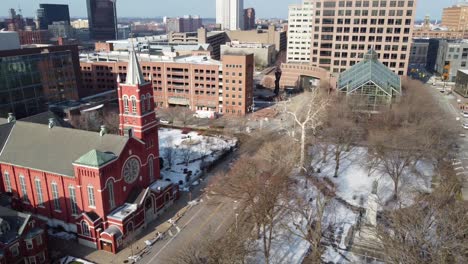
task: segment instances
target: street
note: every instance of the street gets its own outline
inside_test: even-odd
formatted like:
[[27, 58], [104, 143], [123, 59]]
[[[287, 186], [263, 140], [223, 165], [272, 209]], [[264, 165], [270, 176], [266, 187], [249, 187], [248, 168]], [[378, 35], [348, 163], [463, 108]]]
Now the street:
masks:
[[205, 242], [211, 238], [218, 238], [223, 235], [226, 231], [235, 221], [235, 213], [236, 203], [225, 199], [218, 199], [219, 204], [210, 204], [207, 200], [208, 199], [205, 195], [203, 201], [195, 206], [182, 217], [164, 240], [156, 242], [149, 253], [142, 258], [138, 263], [169, 263], [170, 260], [174, 261], [174, 257], [182, 250], [195, 243], [200, 242]]
[[[459, 131], [459, 134], [468, 134], [468, 130], [464, 129], [461, 124], [468, 123], [468, 118], [463, 117], [461, 110], [458, 109], [457, 102], [457, 95], [453, 94], [448, 95], [445, 93], [441, 93], [436, 87], [426, 84], [426, 86], [434, 97], [438, 102], [441, 108], [452, 117], [454, 122], [447, 122], [451, 125], [454, 124], [457, 132]], [[468, 138], [465, 136], [461, 136], [457, 135], [458, 137], [456, 141], [459, 147], [458, 152], [458, 157], [453, 161], [453, 165], [457, 175], [461, 177], [463, 184], [462, 194], [464, 200], [468, 200]]]

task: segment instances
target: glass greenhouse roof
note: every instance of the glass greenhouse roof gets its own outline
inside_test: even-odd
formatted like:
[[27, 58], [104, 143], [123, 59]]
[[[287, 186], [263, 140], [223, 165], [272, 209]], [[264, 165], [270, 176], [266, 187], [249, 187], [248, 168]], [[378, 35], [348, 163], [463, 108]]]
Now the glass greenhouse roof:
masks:
[[401, 94], [401, 84], [400, 77], [380, 62], [377, 54], [372, 48], [364, 57], [364, 58], [360, 63], [356, 64], [349, 69], [340, 74], [338, 82], [338, 89], [341, 91], [352, 92], [370, 81], [374, 83], [386, 93], [390, 95], [395, 94], [393, 93]]

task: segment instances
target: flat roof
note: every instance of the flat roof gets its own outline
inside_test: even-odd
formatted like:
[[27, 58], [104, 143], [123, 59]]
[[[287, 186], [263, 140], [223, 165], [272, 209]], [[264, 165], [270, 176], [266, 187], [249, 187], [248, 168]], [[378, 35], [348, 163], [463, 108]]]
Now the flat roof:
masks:
[[[152, 55], [145, 53], [138, 54], [138, 58], [140, 62], [164, 62], [185, 63], [198, 64], [211, 65], [215, 65], [220, 66], [223, 64], [219, 61], [215, 60], [208, 56], [181, 56], [177, 57]], [[80, 62], [90, 62], [105, 61], [114, 62], [118, 61], [129, 62], [129, 52], [125, 51], [113, 51], [111, 52], [105, 52], [81, 53], [80, 56]]]

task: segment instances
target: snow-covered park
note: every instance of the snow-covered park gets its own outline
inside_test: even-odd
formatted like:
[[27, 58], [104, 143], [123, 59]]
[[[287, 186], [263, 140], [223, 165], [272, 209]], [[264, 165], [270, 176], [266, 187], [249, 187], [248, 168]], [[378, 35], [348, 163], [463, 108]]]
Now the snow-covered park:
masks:
[[[369, 169], [367, 148], [361, 147], [355, 147], [341, 155], [340, 164], [337, 177], [333, 177], [335, 173], [335, 157], [333, 153], [333, 147], [331, 147], [324, 162], [322, 148], [311, 149], [312, 161], [312, 166], [320, 171], [315, 173], [316, 181], [330, 189], [336, 197], [329, 201], [322, 219], [322, 226], [331, 229], [331, 239], [322, 256], [322, 260], [326, 263], [361, 263], [368, 261], [349, 251], [347, 242], [350, 238], [351, 230], [358, 223], [360, 216], [359, 211], [366, 208], [368, 198], [372, 191], [374, 182], [378, 182], [377, 194], [380, 206], [380, 210], [384, 208], [390, 209], [394, 206], [407, 206], [412, 204], [414, 196], [420, 192], [430, 192], [434, 168], [431, 162], [422, 160], [404, 171], [400, 182], [401, 186], [398, 201], [393, 201], [394, 184], [391, 178], [375, 168]], [[309, 243], [301, 237], [294, 234], [302, 229], [306, 230], [308, 222], [304, 214], [292, 213], [282, 219], [275, 231], [271, 252], [272, 263], [300, 264], [309, 251]], [[306, 184], [301, 178], [296, 185], [297, 193], [303, 196], [305, 200], [311, 201], [307, 206], [311, 207], [310, 214], [317, 210], [315, 202], [320, 193], [316, 187], [310, 183]], [[263, 257], [260, 252], [254, 259], [260, 262], [264, 261]], [[263, 244], [260, 240], [256, 242], [260, 249]], [[369, 263], [380, 263], [377, 261], [370, 261]]]
[[182, 130], [163, 128], [159, 130], [159, 139], [160, 155], [163, 159], [163, 167], [161, 171], [161, 178], [179, 184], [182, 189], [187, 187], [191, 184], [196, 184], [203, 172], [226, 153], [234, 148], [237, 143], [237, 139], [220, 136], [209, 136], [203, 135], [198, 132], [189, 132], [184, 134]]

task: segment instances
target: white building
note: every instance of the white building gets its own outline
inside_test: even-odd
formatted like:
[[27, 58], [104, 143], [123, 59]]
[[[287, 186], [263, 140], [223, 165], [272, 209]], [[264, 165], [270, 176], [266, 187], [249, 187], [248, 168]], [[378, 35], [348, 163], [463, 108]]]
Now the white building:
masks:
[[454, 41], [440, 40], [435, 69], [436, 72], [442, 75], [446, 74], [448, 82], [455, 82], [458, 70], [463, 69], [468, 69], [468, 40]]
[[244, 12], [244, 7], [243, 0], [216, 0], [216, 23], [221, 25], [221, 29], [226, 30], [233, 30], [244, 29], [244, 18], [243, 20]]
[[313, 14], [314, 10], [312, 0], [303, 0], [302, 4], [289, 5], [288, 30], [287, 60], [287, 63], [310, 63], [311, 42], [312, 38]]

